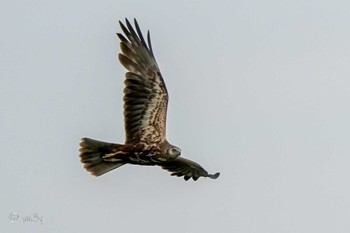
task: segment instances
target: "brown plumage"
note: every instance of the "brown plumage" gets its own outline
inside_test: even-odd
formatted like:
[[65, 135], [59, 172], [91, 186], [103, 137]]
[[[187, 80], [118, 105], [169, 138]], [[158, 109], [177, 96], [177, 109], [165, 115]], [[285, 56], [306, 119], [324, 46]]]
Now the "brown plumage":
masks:
[[94, 175], [99, 176], [125, 164], [146, 165], [152, 166], [157, 165], [177, 176], [183, 176], [185, 180], [192, 178], [196, 181], [200, 176], [216, 179], [219, 175], [219, 173], [212, 175], [203, 169], [199, 164], [184, 158], [180, 157], [181, 151], [178, 147], [171, 145], [166, 139], [166, 119], [168, 99], [168, 93], [163, 79], [153, 53], [149, 31], [147, 35], [147, 43], [142, 34], [136, 19], [134, 21], [136, 31], [126, 18], [126, 26], [119, 21], [121, 27], [124, 35], [117, 33], [120, 40], [120, 45], [122, 53], [119, 54], [119, 59], [121, 63], [128, 71], [125, 76], [124, 101], [124, 121], [126, 138], [124, 145], [104, 142], [86, 138], [83, 138], [80, 144], [80, 157], [85, 169]]

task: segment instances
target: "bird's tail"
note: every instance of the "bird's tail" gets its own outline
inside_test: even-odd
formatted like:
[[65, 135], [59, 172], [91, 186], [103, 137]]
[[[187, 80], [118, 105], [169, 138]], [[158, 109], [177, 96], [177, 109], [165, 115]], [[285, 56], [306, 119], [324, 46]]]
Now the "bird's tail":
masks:
[[84, 165], [84, 168], [94, 176], [99, 176], [121, 166], [127, 163], [123, 159], [119, 159], [115, 158], [116, 154], [126, 155], [123, 151], [124, 145], [108, 143], [87, 138], [82, 138], [80, 145], [80, 155], [81, 161]]

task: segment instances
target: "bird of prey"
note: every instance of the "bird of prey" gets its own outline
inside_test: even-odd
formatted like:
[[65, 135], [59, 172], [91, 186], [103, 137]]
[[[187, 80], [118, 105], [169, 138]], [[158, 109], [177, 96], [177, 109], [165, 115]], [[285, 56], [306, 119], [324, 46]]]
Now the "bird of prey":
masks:
[[82, 138], [80, 145], [80, 157], [85, 169], [95, 176], [99, 176], [123, 165], [128, 164], [152, 166], [157, 165], [170, 172], [174, 176], [183, 176], [186, 181], [190, 179], [196, 180], [200, 177], [208, 177], [216, 180], [220, 173], [210, 174], [198, 164], [182, 157], [180, 148], [169, 143], [166, 138], [166, 121], [168, 98], [168, 93], [162, 76], [153, 53], [149, 30], [147, 34], [147, 43], [135, 18], [134, 23], [135, 29], [126, 18], [126, 27], [120, 20], [119, 23], [124, 34], [117, 33], [120, 40], [121, 53], [119, 55], [119, 61], [128, 71], [125, 76], [124, 101], [124, 122], [126, 138], [124, 144], [117, 144], [99, 141], [87, 138]]

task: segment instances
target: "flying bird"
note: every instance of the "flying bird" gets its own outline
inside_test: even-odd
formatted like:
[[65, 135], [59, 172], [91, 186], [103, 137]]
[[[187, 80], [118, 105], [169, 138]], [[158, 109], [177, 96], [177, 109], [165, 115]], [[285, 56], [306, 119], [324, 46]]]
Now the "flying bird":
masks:
[[125, 76], [124, 101], [124, 122], [126, 139], [124, 144], [118, 144], [99, 141], [87, 138], [82, 138], [80, 145], [80, 158], [86, 170], [95, 176], [99, 176], [119, 167], [126, 164], [153, 166], [158, 166], [170, 172], [174, 176], [183, 177], [186, 181], [190, 179], [196, 180], [200, 177], [208, 177], [214, 179], [218, 178], [220, 173], [210, 174], [198, 164], [181, 156], [181, 149], [169, 143], [166, 138], [166, 120], [168, 100], [168, 92], [153, 53], [149, 30], [147, 34], [147, 43], [144, 38], [136, 19], [134, 19], [135, 29], [126, 18], [126, 27], [120, 20], [119, 23], [124, 34], [116, 33], [120, 40], [121, 53], [119, 55], [119, 61], [128, 71]]

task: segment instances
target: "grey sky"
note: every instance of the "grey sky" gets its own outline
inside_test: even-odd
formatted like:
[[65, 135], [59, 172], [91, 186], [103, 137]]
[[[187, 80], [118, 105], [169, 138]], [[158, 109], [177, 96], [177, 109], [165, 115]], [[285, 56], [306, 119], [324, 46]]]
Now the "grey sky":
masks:
[[[178, 232], [264, 232], [269, 233], [296, 232], [350, 232], [350, 226], [349, 142], [350, 56], [350, 3], [346, 1], [256, 1], [109, 1], [41, 1], [3, 1], [0, 8], [0, 139], [2, 154], [0, 209], [0, 232]], [[168, 173], [156, 167], [125, 166], [96, 179], [83, 169], [78, 157], [78, 146], [81, 136], [113, 142], [124, 142], [122, 106], [122, 92], [125, 69], [118, 63], [119, 42], [115, 34], [120, 31], [117, 21], [137, 17], [143, 33], [150, 29], [154, 51], [170, 94], [167, 135], [170, 142], [180, 147], [184, 156], [198, 162], [210, 172], [222, 172], [217, 180], [201, 179], [196, 182], [170, 177]], [[22, 218], [33, 213], [43, 216], [43, 224], [23, 222]], [[21, 216], [17, 222], [10, 223], [8, 217], [12, 212]]]

